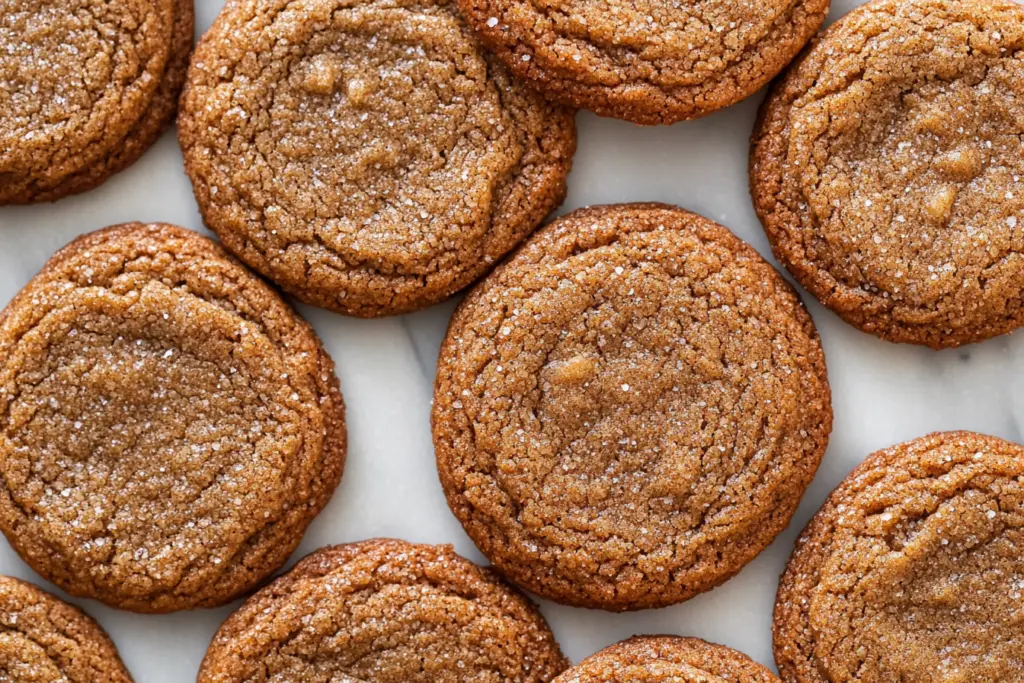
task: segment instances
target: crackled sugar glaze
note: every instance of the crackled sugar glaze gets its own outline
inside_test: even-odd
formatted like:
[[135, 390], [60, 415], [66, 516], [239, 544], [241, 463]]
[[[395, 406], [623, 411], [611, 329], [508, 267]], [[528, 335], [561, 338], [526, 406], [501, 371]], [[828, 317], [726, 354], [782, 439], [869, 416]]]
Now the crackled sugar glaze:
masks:
[[965, 431], [924, 437], [869, 456], [834, 492], [802, 534], [780, 586], [775, 616], [775, 655], [785, 680], [800, 683], [855, 680], [870, 683], [897, 680], [932, 680], [973, 682], [1016, 680], [1024, 668], [1024, 449], [1015, 444]]
[[99, 625], [80, 610], [25, 582], [9, 577], [0, 577], [0, 680], [15, 683], [97, 683], [131, 683], [132, 679], [124, 667], [112, 642]]
[[685, 2], [667, 2], [656, 0], [460, 0], [459, 4], [471, 25], [517, 75], [535, 82], [546, 93], [575, 106], [641, 123], [669, 123], [706, 114], [749, 96], [782, 70], [820, 26], [828, 9], [828, 0], [692, 0]]
[[590, 208], [574, 212], [541, 230], [508, 262], [473, 290], [454, 317], [440, 357], [432, 423], [439, 471], [451, 507], [485, 555], [514, 581], [546, 597], [572, 604], [621, 610], [672, 604], [723, 582], [761, 551], [787, 522], [821, 458], [831, 426], [831, 406], [824, 361], [813, 324], [789, 286], [757, 253], [722, 227], [693, 214], [664, 205], [640, 204]]
[[456, 555], [450, 547], [417, 545], [395, 540], [374, 540], [322, 549], [305, 558], [293, 570], [253, 596], [224, 623], [211, 645], [199, 674], [198, 683], [235, 683], [245, 681], [302, 681], [306, 683], [498, 683], [547, 683], [568, 666], [544, 620], [529, 601], [490, 572]]
[[735, 650], [694, 638], [667, 636], [638, 636], [609, 647], [589, 657], [556, 679], [554, 683], [780, 683], [778, 679], [767, 669]]
[[848, 14], [796, 65], [768, 99], [755, 140], [752, 174], [755, 202], [777, 255], [812, 293], [854, 325], [890, 340], [948, 346], [982, 339], [1014, 329], [1024, 317], [1019, 293], [1024, 285], [1024, 200], [1020, 180], [1024, 167], [1024, 7], [1004, 0], [876, 0]]
[[336, 486], [345, 452], [341, 400], [331, 366], [310, 329], [268, 288], [198, 234], [167, 226], [127, 225], [86, 236], [59, 253], [0, 316], [0, 526], [18, 552], [39, 572], [73, 594], [95, 597], [115, 606], [142, 611], [164, 611], [226, 602], [274, 570], [299, 542], [304, 527]]
[[572, 113], [547, 103], [511, 79], [485, 56], [448, 2], [303, 0], [299, 2], [237, 2], [224, 12], [198, 48], [184, 102], [181, 137], [189, 170], [205, 219], [230, 249], [290, 292], [311, 303], [355, 315], [378, 315], [416, 309], [447, 297], [479, 276], [535, 227], [561, 201], [575, 143]]
[[147, 110], [161, 82], [171, 55], [176, 0], [68, 0], [56, 3], [43, 0], [1, 0], [0, 5], [0, 203], [36, 201], [88, 167], [110, 155]]

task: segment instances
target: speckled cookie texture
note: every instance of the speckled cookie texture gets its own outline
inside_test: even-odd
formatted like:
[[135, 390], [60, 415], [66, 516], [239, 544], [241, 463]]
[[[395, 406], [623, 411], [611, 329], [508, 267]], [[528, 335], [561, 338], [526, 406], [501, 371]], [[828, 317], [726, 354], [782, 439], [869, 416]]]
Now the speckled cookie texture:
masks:
[[872, 454], [835, 490], [801, 535], [780, 584], [774, 619], [775, 657], [784, 681], [794, 683], [824, 683], [828, 681], [969, 681], [973, 683], [1019, 680], [1024, 667], [1024, 447], [967, 431], [931, 435]]
[[49, 201], [91, 189], [138, 159], [174, 118], [178, 95], [183, 85], [192, 45], [194, 15], [192, 0], [67, 0], [59, 3], [45, 0], [6, 0], [0, 13], [0, 205]]
[[132, 679], [119, 658], [116, 648], [102, 628], [81, 610], [30, 584], [14, 578], [0, 576], [0, 680], [16, 683], [97, 683], [132, 683]]
[[199, 683], [266, 681], [392, 683], [547, 683], [569, 666], [541, 615], [528, 600], [492, 573], [456, 555], [449, 546], [418, 545], [396, 540], [378, 539], [321, 549], [309, 555], [288, 573], [253, 596], [221, 626], [204, 660], [198, 679]]
[[572, 111], [550, 104], [519, 83], [485, 53], [447, 0], [231, 0], [197, 49], [188, 80], [179, 124], [186, 165], [205, 221], [240, 258], [302, 301], [348, 314], [367, 317], [406, 312], [441, 301], [476, 280], [527, 235], [562, 201], [576, 143]]
[[813, 323], [792, 289], [755, 251], [720, 225], [680, 209], [656, 203], [581, 208], [543, 228], [467, 297], [454, 316], [441, 351], [434, 397], [433, 430], [439, 474], [451, 509], [484, 554], [511, 580], [546, 598], [577, 606], [624, 610], [662, 606], [685, 600], [732, 577], [786, 526], [825, 449], [833, 420], [824, 358]]
[[753, 94], [777, 75], [815, 34], [828, 12], [829, 0], [700, 0], [674, 3], [655, 0], [458, 0], [462, 12], [486, 45], [519, 77], [527, 80], [549, 96], [573, 106], [642, 124], [663, 124], [704, 116]]
[[591, 656], [556, 679], [555, 683], [780, 683], [778, 678], [767, 669], [736, 650], [694, 638], [670, 636], [638, 636], [609, 647]]
[[1011, 331], [1024, 321], [1024, 260], [1024, 197], [1019, 186], [1024, 168], [1024, 7], [1008, 0], [876, 0], [851, 12], [826, 32], [774, 88], [764, 106], [752, 140], [751, 183], [755, 204], [777, 257], [810, 292], [854, 326], [888, 340], [948, 348]]
[[73, 595], [96, 598], [112, 606], [142, 612], [161, 612], [222, 604], [250, 590], [279, 567], [298, 544], [306, 526], [328, 500], [341, 475], [346, 444], [343, 405], [332, 363], [313, 332], [271, 289], [204, 236], [173, 226], [128, 224], [83, 236], [58, 253], [0, 315], [0, 528], [20, 555], [39, 573]]

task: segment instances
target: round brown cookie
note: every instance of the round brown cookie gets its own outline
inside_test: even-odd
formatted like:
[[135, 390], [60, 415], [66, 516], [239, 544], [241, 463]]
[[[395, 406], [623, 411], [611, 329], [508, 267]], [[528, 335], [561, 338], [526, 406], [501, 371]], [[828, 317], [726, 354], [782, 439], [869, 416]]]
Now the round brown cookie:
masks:
[[[0, 204], [23, 203], [56, 198], [69, 191], [78, 191], [98, 183], [102, 174], [91, 168], [97, 163], [102, 168], [144, 116], [157, 93], [170, 59], [178, 0], [67, 0], [59, 3], [42, 0], [7, 0], [0, 16]], [[71, 190], [58, 189], [67, 182]]]
[[112, 175], [125, 169], [137, 161], [146, 150], [153, 145], [175, 117], [179, 95], [184, 83], [193, 45], [194, 19], [193, 0], [174, 0], [174, 16], [169, 60], [159, 85], [144, 115], [124, 139], [119, 142], [106, 157], [68, 178], [52, 189], [36, 192], [31, 201], [52, 201], [68, 195], [83, 192], [98, 186]]
[[321, 683], [348, 681], [364, 683], [547, 683], [569, 666], [543, 618], [530, 601], [492, 573], [455, 554], [450, 546], [415, 545], [403, 541], [379, 539], [321, 549], [304, 558], [294, 569], [254, 595], [222, 625], [205, 656], [198, 678], [199, 683], [281, 680]]
[[611, 646], [591, 656], [557, 678], [555, 683], [779, 683], [779, 679], [767, 669], [736, 650], [694, 638], [670, 636], [638, 636]]
[[179, 124], [186, 165], [205, 221], [241, 259], [305, 302], [349, 314], [369, 317], [410, 311], [441, 301], [474, 281], [536, 227], [563, 199], [576, 140], [572, 111], [551, 105], [513, 79], [481, 49], [447, 0], [232, 0], [200, 43], [189, 72]]
[[579, 209], [541, 230], [469, 295], [455, 314], [441, 351], [434, 397], [433, 434], [440, 476], [450, 507], [485, 555], [510, 579], [547, 598], [572, 605], [619, 611], [674, 604], [726, 581], [765, 548], [787, 524], [824, 453], [833, 420], [825, 361], [812, 321], [789, 285], [750, 247], [719, 225], [681, 209], [660, 204], [634, 204]]
[[115, 646], [100, 626], [81, 610], [30, 584], [10, 577], [0, 576], [0, 680], [16, 683], [51, 683], [59, 681], [69, 683], [132, 683], [132, 678], [122, 663]]
[[790, 62], [820, 27], [829, 9], [829, 0], [762, 0], [754, 3], [729, 0], [706, 0], [669, 3], [662, 0], [562, 0], [543, 2], [532, 0], [457, 0], [470, 25], [514, 74], [531, 82], [549, 96], [570, 105], [641, 124], [664, 124], [700, 117], [744, 99], [764, 86]]
[[0, 315], [0, 528], [21, 556], [37, 571], [73, 595], [95, 598], [113, 606], [147, 613], [223, 604], [248, 591], [283, 564], [338, 483], [345, 455], [344, 410], [332, 364], [311, 328], [294, 313], [273, 290], [201, 235], [173, 226], [128, 224], [83, 236], [58, 253]]
[[777, 257], [812, 294], [854, 326], [891, 341], [951, 347], [1011, 331], [1024, 321], [1024, 260], [1024, 198], [1019, 181], [1024, 169], [1024, 117], [1020, 105], [1024, 91], [1024, 7], [1007, 0], [876, 0], [851, 12], [824, 34], [776, 86], [763, 107], [752, 143], [751, 183], [755, 204]]
[[872, 454], [840, 484], [802, 533], [779, 586], [773, 629], [776, 662], [785, 681], [804, 683], [856, 680], [865, 683], [901, 680], [1018, 681], [1024, 662], [1024, 447], [967, 431], [931, 435]]

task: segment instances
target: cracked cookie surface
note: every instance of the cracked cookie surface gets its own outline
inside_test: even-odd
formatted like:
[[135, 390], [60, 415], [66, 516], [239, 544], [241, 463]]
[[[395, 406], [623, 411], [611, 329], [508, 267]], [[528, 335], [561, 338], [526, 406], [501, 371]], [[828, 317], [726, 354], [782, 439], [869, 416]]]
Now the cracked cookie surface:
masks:
[[174, 226], [126, 224], [84, 236], [57, 253], [0, 315], [0, 527], [18, 553], [39, 573], [73, 595], [95, 598], [115, 607], [146, 613], [222, 604], [253, 588], [284, 562], [340, 480], [345, 454], [344, 408], [332, 364], [312, 330], [271, 289], [205, 237]]
[[536, 85], [545, 94], [570, 105], [642, 124], [672, 123], [705, 115], [752, 95], [785, 67], [821, 26], [829, 7], [829, 0], [702, 0], [670, 3], [659, 0], [459, 0], [459, 5], [471, 26], [514, 74]]
[[0, 575], [0, 680], [18, 683], [52, 683], [58, 681], [70, 683], [132, 683], [132, 679], [122, 663], [114, 645], [100, 626], [84, 612], [29, 583]]
[[839, 485], [801, 534], [779, 587], [773, 627], [775, 658], [784, 680], [795, 683], [856, 680], [866, 683], [893, 681], [1014, 681], [1024, 669], [1024, 447], [969, 431], [932, 434], [872, 454]]
[[662, 606], [685, 600], [728, 579], [759, 553], [787, 523], [826, 448], [832, 415], [824, 358], [813, 323], [791, 288], [765, 260], [722, 226], [678, 208], [657, 204], [635, 204], [579, 209], [542, 229], [470, 293], [455, 314], [442, 347], [434, 393], [433, 432], [439, 474], [451, 509], [484, 554], [511, 580], [544, 597], [572, 605], [622, 610]]
[[750, 179], [755, 205], [778, 258], [812, 294], [854, 326], [888, 340], [948, 348], [1012, 331], [1024, 321], [1024, 195], [1019, 188], [1024, 166], [1024, 7], [1006, 0], [876, 0], [853, 11], [828, 30], [774, 88], [763, 107], [753, 140]]
[[562, 200], [576, 142], [572, 111], [550, 104], [512, 78], [486, 54], [446, 0], [272, 0], [231, 0], [200, 44], [190, 70], [179, 124], [186, 165], [205, 221], [242, 260], [305, 302], [349, 314], [368, 317], [412, 311], [443, 300], [477, 279], [537, 226]]
[[492, 573], [455, 554], [450, 546], [417, 545], [387, 538], [325, 548], [310, 554], [289, 572], [253, 596], [221, 626], [205, 658], [198, 679], [199, 683], [284, 680], [306, 683], [417, 683], [548, 683], [569, 666], [542, 616], [527, 599]]
[[47, 2], [40, 0], [6, 0], [0, 7], [0, 86], [0, 118], [0, 204], [50, 201], [94, 187], [135, 161], [152, 144], [173, 117], [191, 47], [193, 20], [192, 0], [160, 0], [153, 2], [126, 0]]
[[152, 146], [175, 118], [178, 101], [184, 82], [192, 50], [194, 27], [194, 0], [175, 0], [169, 58], [159, 83], [145, 112], [125, 137], [114, 146], [105, 157], [64, 180], [58, 186], [33, 194], [33, 201], [52, 201], [68, 195], [86, 191], [99, 185], [112, 175], [123, 170], [138, 160], [147, 149]]
[[736, 650], [694, 638], [670, 636], [638, 636], [608, 647], [589, 657], [556, 679], [555, 683], [779, 683], [779, 679], [767, 669]]

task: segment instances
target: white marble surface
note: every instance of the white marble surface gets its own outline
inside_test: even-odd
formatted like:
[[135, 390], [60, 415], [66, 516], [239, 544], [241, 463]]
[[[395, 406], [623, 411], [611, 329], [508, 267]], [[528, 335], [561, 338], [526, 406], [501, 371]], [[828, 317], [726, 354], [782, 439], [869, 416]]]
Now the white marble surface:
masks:
[[[568, 655], [575, 661], [604, 646], [637, 633], [669, 633], [699, 636], [738, 648], [763, 663], [771, 665], [770, 620], [776, 583], [797, 533], [836, 484], [870, 451], [932, 431], [958, 428], [976, 430], [1021, 442], [1024, 416], [1024, 385], [1015, 374], [1024, 364], [1024, 333], [946, 352], [890, 345], [853, 330], [813, 301], [807, 301], [824, 341], [834, 402], [835, 426], [826, 457], [790, 528], [737, 577], [713, 592], [672, 608], [622, 615], [585, 611], [543, 603], [542, 609]], [[364, 321], [303, 307], [336, 361], [348, 407], [350, 450], [344, 480], [329, 506], [311, 526], [295, 558], [322, 545], [384, 535], [424, 542], [451, 543], [469, 558], [482, 559], [446, 507], [435, 471], [429, 428], [429, 414], [435, 359], [454, 301], [400, 318]], [[578, 116], [579, 146], [564, 212], [586, 204], [647, 200], [675, 203], [721, 222], [770, 258], [767, 241], [753, 212], [747, 189], [748, 140], [759, 96], [700, 121], [647, 129], [582, 113]], [[203, 230], [173, 133], [168, 133], [139, 163], [92, 192], [50, 205], [0, 209], [0, 303], [7, 303], [55, 250], [77, 235], [115, 223], [134, 220], [168, 222]], [[192, 681], [211, 636], [233, 607], [156, 617], [121, 613], [91, 601], [75, 601], [84, 606], [111, 634], [138, 683]], [[0, 539], [0, 572], [42, 583]], [[222, 0], [197, 0], [197, 33], [211, 24]], [[859, 3], [851, 0], [833, 1], [833, 20]]]

